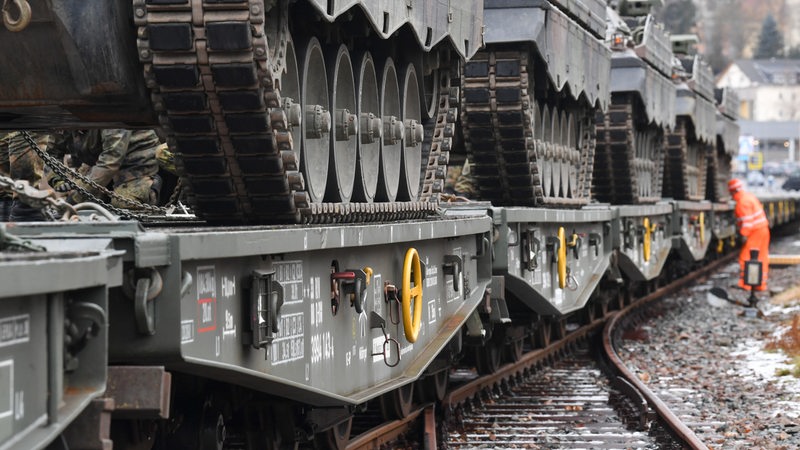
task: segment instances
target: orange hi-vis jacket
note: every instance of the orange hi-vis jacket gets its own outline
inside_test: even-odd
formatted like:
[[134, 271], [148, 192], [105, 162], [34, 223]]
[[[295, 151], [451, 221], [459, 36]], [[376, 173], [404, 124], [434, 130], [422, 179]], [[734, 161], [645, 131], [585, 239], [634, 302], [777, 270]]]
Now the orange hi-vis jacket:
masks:
[[740, 232], [744, 237], [748, 237], [756, 229], [768, 228], [769, 224], [762, 204], [752, 193], [741, 190], [733, 194], [733, 197], [736, 202], [735, 213]]
[[762, 204], [754, 195], [741, 189], [732, 195], [736, 202], [735, 213], [741, 235], [747, 239], [739, 254], [740, 272], [739, 286], [748, 289], [744, 282], [744, 272], [745, 262], [750, 259], [750, 249], [759, 249], [758, 259], [762, 264], [762, 284], [754, 289], [761, 291], [766, 290], [769, 265], [769, 256], [768, 252], [770, 239], [769, 223]]

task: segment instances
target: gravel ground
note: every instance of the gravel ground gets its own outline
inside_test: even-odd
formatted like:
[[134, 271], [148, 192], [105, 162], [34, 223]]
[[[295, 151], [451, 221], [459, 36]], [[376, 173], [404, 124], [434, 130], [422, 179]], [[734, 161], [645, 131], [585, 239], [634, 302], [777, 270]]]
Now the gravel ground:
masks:
[[[632, 370], [655, 391], [668, 390], [672, 399], [661, 398], [669, 403], [674, 402], [682, 408], [689, 404], [696, 415], [684, 422], [701, 422], [712, 425], [713, 437], [702, 435], [710, 449], [800, 449], [800, 378], [790, 375], [779, 375], [797, 369], [783, 351], [766, 351], [768, 344], [786, 336], [794, 317], [800, 315], [798, 295], [781, 305], [771, 304], [766, 294], [760, 296], [765, 318], [754, 318], [743, 316], [743, 308], [729, 304], [713, 306], [708, 298], [708, 289], [713, 286], [726, 287], [731, 297], [742, 301], [748, 296], [746, 292], [729, 288], [738, 277], [738, 264], [732, 264], [705, 282], [684, 291], [667, 300], [664, 314], [642, 325], [633, 339], [625, 340], [620, 355]], [[800, 266], [770, 269], [769, 287], [773, 297], [800, 283]], [[800, 254], [800, 234], [772, 240], [771, 254]]]

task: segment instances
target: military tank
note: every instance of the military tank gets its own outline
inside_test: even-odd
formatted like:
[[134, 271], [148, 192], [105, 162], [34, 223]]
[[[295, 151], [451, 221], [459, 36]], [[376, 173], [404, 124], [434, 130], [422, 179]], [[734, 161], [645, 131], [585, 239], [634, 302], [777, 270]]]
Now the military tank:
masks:
[[698, 41], [695, 35], [673, 35], [671, 39], [674, 52], [676, 56], [674, 78], [677, 84], [676, 105], [676, 126], [667, 135], [667, 152], [664, 173], [664, 196], [679, 200], [704, 200], [706, 195], [707, 155], [712, 152], [716, 141], [716, 107], [714, 95], [713, 75], [710, 67], [700, 56], [691, 54], [693, 45]]
[[612, 50], [611, 69], [611, 104], [607, 113], [597, 115], [597, 144], [593, 185], [595, 199], [614, 204], [630, 204], [653, 203], [661, 199], [664, 152], [664, 132], [675, 127], [675, 85], [671, 79], [672, 52], [668, 34], [649, 12], [659, 1], [630, 2], [623, 0], [609, 5], [606, 40]]
[[433, 210], [444, 176], [457, 105], [450, 84], [460, 62], [479, 48], [483, 12], [479, 1], [457, 2], [275, 0], [205, 1], [172, 0], [87, 3], [68, 0], [45, 2], [14, 1], [5, 19], [0, 47], [5, 63], [0, 109], [0, 129], [35, 129], [103, 127], [161, 127], [178, 158], [178, 170], [187, 189], [187, 198], [198, 214], [212, 223], [278, 223], [360, 221], [418, 217]]
[[730, 88], [714, 89], [717, 104], [716, 121], [716, 151], [708, 155], [707, 186], [706, 198], [713, 202], [726, 202], [732, 200], [727, 188], [727, 183], [732, 177], [732, 162], [738, 151], [739, 127], [736, 122], [738, 118], [738, 96]]
[[463, 134], [480, 198], [503, 206], [555, 206], [578, 207], [589, 203], [595, 142], [594, 112], [607, 108], [610, 52], [604, 44], [606, 18], [605, 1], [534, 0], [516, 1], [486, 0], [484, 6], [485, 46], [463, 67], [461, 99]]

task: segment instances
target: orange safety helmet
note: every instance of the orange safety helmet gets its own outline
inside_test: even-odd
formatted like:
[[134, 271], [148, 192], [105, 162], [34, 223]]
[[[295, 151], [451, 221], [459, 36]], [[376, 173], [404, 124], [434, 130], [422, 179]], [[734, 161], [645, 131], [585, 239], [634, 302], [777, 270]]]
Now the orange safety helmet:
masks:
[[734, 193], [742, 189], [744, 186], [742, 181], [738, 179], [733, 179], [728, 182], [728, 188], [730, 193]]

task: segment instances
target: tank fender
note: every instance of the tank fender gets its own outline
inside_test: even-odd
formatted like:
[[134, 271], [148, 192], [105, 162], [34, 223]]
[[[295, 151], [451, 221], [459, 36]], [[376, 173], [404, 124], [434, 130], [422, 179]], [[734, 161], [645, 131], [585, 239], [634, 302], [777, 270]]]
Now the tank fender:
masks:
[[583, 94], [591, 104], [600, 104], [601, 109], [606, 110], [609, 101], [610, 51], [603, 42], [594, 37], [577, 23], [560, 11], [546, 4], [536, 7], [522, 7], [487, 9], [484, 13], [484, 21], [486, 28], [484, 39], [487, 44], [522, 43], [530, 43], [546, 63], [548, 77], [559, 91], [568, 86], [574, 98], [578, 99]]
[[676, 99], [674, 84], [641, 60], [636, 58], [613, 58], [612, 63], [610, 89], [612, 93], [631, 92], [635, 93], [645, 107], [647, 118], [661, 127], [674, 128], [675, 124], [675, 105]]
[[370, 22], [375, 32], [385, 39], [405, 25], [409, 25], [421, 46], [428, 50], [448, 38], [462, 57], [469, 58], [481, 47], [482, 19], [483, 13], [482, 2], [475, 0], [464, 0], [444, 2], [438, 1], [356, 0], [309, 0], [309, 2], [327, 22], [332, 22], [356, 6], [361, 8]]

